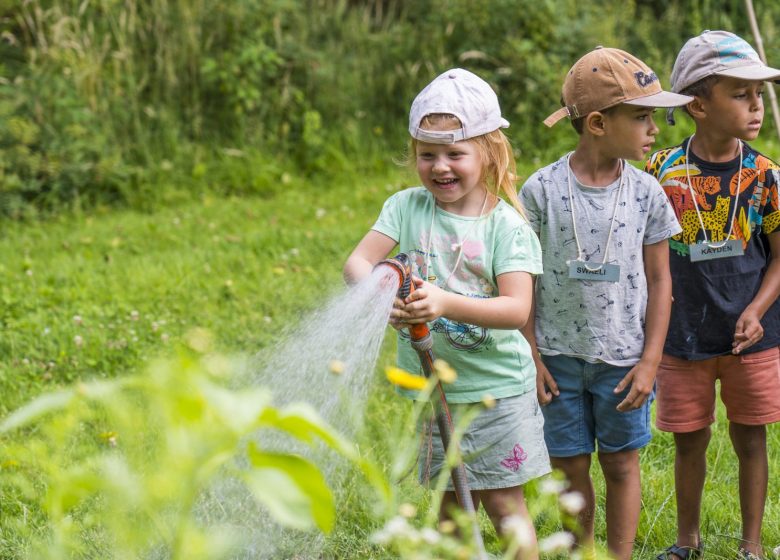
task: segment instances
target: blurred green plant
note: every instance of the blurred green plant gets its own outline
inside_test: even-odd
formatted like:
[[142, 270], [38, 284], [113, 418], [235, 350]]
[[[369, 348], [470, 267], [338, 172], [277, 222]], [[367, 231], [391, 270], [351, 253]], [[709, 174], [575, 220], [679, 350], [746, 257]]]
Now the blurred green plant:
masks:
[[[113, 381], [94, 381], [43, 395], [8, 416], [0, 426], [6, 436], [2, 451], [0, 485], [5, 497], [14, 496], [26, 513], [15, 518], [16, 529], [29, 537], [32, 558], [100, 557], [105, 558], [141, 558], [153, 551], [175, 559], [211, 559], [224, 557], [242, 543], [242, 535], [219, 526], [205, 527], [194, 512], [199, 499], [218, 478], [227, 476], [242, 482], [248, 492], [280, 523], [293, 529], [331, 531], [335, 521], [334, 497], [317, 465], [300, 455], [267, 450], [257, 443], [258, 431], [274, 430], [311, 446], [323, 444], [355, 464], [379, 493], [380, 502], [389, 500], [389, 490], [376, 469], [359, 455], [355, 447], [322, 421], [314, 410], [303, 403], [275, 409], [269, 389], [260, 387], [237, 390], [227, 388], [235, 365], [225, 357], [210, 352], [210, 333], [196, 329], [187, 336], [189, 348], [181, 350], [177, 358], [152, 364], [145, 373]], [[37, 527], [26, 516], [29, 511], [42, 514]], [[8, 434], [25, 430], [28, 437], [9, 439]]]

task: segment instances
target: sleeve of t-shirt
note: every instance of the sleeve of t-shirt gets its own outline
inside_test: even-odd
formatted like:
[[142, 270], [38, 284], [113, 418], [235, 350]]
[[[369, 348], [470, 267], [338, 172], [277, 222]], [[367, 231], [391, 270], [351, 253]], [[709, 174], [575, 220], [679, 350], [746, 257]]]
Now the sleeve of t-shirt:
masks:
[[521, 188], [519, 192], [519, 197], [527, 216], [528, 222], [532, 230], [537, 234], [541, 231], [541, 213], [544, 206], [542, 203], [542, 185], [538, 171], [531, 175]]
[[396, 193], [386, 200], [378, 218], [371, 229], [383, 234], [398, 242], [400, 241], [402, 222], [402, 211], [403, 201], [406, 197], [403, 191]]
[[780, 230], [780, 203], [778, 189], [780, 189], [780, 170], [776, 169], [770, 169], [766, 172], [769, 176], [767, 182], [768, 191], [766, 204], [764, 204], [762, 222], [762, 231], [766, 236]]
[[666, 194], [663, 189], [655, 178], [645, 173], [645, 186], [648, 190], [649, 194], [648, 202], [649, 206], [648, 211], [648, 216], [643, 243], [647, 246], [669, 238], [681, 232], [682, 229], [676, 217]]
[[542, 257], [540, 244], [537, 236], [528, 224], [521, 222], [509, 231], [497, 237], [494, 249], [494, 274], [497, 276], [504, 273], [521, 271], [536, 274], [542, 274]]

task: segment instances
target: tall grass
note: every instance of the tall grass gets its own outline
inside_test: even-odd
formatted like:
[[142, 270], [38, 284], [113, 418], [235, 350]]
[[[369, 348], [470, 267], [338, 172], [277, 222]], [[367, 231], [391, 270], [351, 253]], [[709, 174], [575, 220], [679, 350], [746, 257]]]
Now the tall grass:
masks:
[[[464, 66], [481, 74], [498, 89], [520, 159], [547, 158], [571, 141], [567, 130], [544, 131], [541, 120], [557, 106], [562, 76], [576, 58], [597, 44], [623, 47], [645, 58], [666, 81], [675, 54], [685, 39], [705, 28], [728, 28], [749, 37], [741, 0], [648, 1], [502, 0], [422, 0], [412, 3], [395, 0], [287, 0], [211, 2], [198, 0], [13, 0], [0, 6], [0, 188], [0, 213], [22, 216], [33, 208], [86, 207], [105, 202], [147, 207], [165, 200], [171, 193], [209, 190], [211, 173], [225, 173], [224, 158], [243, 158], [226, 165], [232, 171], [242, 161], [246, 176], [259, 172], [261, 179], [222, 186], [234, 193], [264, 193], [280, 180], [284, 168], [313, 176], [341, 170], [380, 169], [402, 145], [408, 106], [415, 93], [436, 74], [451, 66]], [[765, 0], [756, 4], [770, 60], [780, 60], [780, 38], [777, 27], [780, 5]]]

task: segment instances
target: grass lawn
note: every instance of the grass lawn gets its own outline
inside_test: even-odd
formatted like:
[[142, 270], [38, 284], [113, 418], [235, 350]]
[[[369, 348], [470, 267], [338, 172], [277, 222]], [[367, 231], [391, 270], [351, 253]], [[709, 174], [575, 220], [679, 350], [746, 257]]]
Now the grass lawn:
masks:
[[[101, 210], [89, 216], [65, 216], [38, 223], [7, 223], [0, 225], [0, 390], [0, 414], [5, 415], [34, 396], [81, 379], [109, 378], [133, 372], [152, 357], [169, 353], [175, 342], [195, 326], [210, 329], [223, 352], [249, 354], [271, 350], [281, 330], [341, 288], [341, 267], [350, 250], [373, 223], [385, 198], [405, 183], [399, 174], [385, 177], [354, 176], [324, 185], [292, 181], [267, 198], [229, 199], [210, 197], [149, 213]], [[737, 467], [722, 410], [709, 450], [709, 466], [702, 523], [708, 558], [734, 558], [740, 523], [737, 490]], [[673, 444], [670, 435], [657, 433], [642, 455], [644, 504], [635, 557], [649, 558], [674, 541]], [[345, 490], [336, 531], [326, 541], [324, 556], [336, 558], [385, 557], [383, 552], [366, 541], [377, 525], [357, 487]], [[383, 435], [403, 415], [404, 405], [383, 382], [378, 382], [368, 405], [362, 445], [380, 460], [393, 454], [391, 440]], [[771, 479], [763, 535], [767, 549], [780, 545], [780, 433], [775, 425], [769, 429]], [[22, 558], [26, 547], [8, 521], [28, 514], [21, 500], [0, 496], [0, 558]], [[429, 499], [409, 476], [399, 484], [400, 500], [414, 502], [424, 509]], [[603, 486], [596, 477], [600, 501], [597, 532], [603, 538]], [[379, 365], [392, 361], [393, 344], [389, 337]], [[554, 530], [552, 522], [542, 520], [541, 535]]]

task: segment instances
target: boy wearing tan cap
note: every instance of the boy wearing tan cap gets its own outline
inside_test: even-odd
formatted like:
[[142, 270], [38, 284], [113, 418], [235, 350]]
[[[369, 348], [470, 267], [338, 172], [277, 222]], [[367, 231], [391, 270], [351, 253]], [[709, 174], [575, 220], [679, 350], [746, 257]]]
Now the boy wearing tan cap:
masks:
[[598, 48], [581, 58], [568, 72], [562, 89], [562, 107], [544, 122], [549, 126], [568, 116], [579, 136], [575, 150], [534, 173], [521, 189], [521, 198], [542, 246], [544, 274], [535, 280], [536, 311], [523, 331], [532, 347], [537, 370], [537, 393], [545, 418], [545, 439], [553, 466], [563, 471], [573, 490], [582, 493], [587, 504], [580, 515], [583, 546], [593, 542], [595, 498], [590, 474], [591, 456], [596, 448], [607, 486], [606, 508], [607, 546], [614, 558], [630, 559], [638, 523], [641, 502], [639, 450], [650, 441], [650, 403], [670, 312], [671, 282], [668, 266], [668, 238], [681, 230], [661, 187], [653, 177], [627, 164], [625, 160], [642, 160], [649, 151], [658, 130], [653, 121], [654, 108], [684, 105], [692, 98], [663, 91], [655, 73], [636, 57], [615, 48]]
[[678, 55], [671, 77], [673, 91], [695, 96], [684, 109], [695, 122], [695, 134], [677, 146], [654, 153], [647, 163], [647, 170], [657, 177], [668, 195], [683, 231], [670, 239], [674, 305], [657, 381], [658, 399], [656, 423], [659, 429], [674, 433], [677, 512], [677, 541], [657, 558], [675, 560], [701, 557], [700, 512], [706, 469], [706, 453], [715, 417], [716, 380], [720, 380], [720, 395], [726, 409], [731, 440], [738, 459], [742, 534], [736, 557], [743, 559], [761, 559], [761, 529], [768, 484], [766, 425], [780, 420], [780, 215], [778, 165], [748, 145], [759, 133], [764, 113], [762, 94], [765, 80], [780, 80], [780, 70], [765, 66], [751, 46], [736, 35], [723, 31], [706, 31], [685, 44]]

